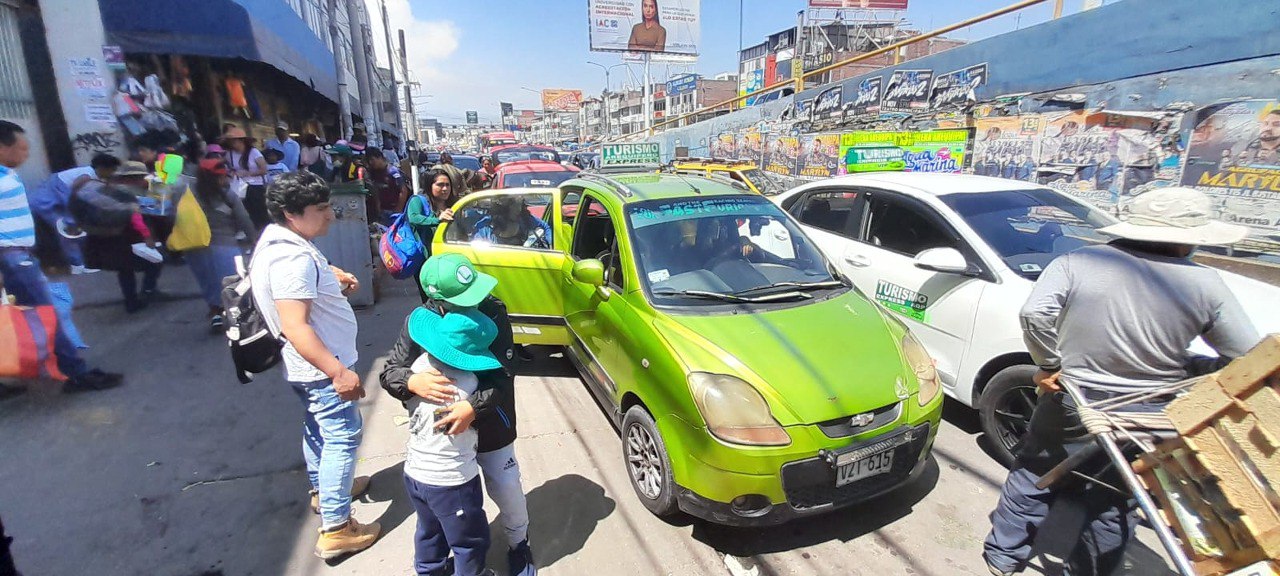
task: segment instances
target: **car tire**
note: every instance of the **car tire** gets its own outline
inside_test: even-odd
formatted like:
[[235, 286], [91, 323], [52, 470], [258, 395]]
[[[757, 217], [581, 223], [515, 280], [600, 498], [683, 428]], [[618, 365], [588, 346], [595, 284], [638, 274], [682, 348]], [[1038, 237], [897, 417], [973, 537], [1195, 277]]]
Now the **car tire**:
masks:
[[669, 517], [678, 513], [678, 503], [668, 455], [662, 438], [651, 415], [642, 406], [636, 405], [627, 410], [622, 423], [622, 436], [624, 463], [632, 486], [641, 502], [653, 515], [660, 517]]
[[1027, 429], [1036, 400], [1036, 385], [1032, 379], [1038, 368], [1033, 365], [1016, 365], [1001, 370], [988, 381], [977, 403], [982, 429], [989, 441], [993, 457], [1006, 467], [1012, 466], [1015, 459], [1012, 449]]

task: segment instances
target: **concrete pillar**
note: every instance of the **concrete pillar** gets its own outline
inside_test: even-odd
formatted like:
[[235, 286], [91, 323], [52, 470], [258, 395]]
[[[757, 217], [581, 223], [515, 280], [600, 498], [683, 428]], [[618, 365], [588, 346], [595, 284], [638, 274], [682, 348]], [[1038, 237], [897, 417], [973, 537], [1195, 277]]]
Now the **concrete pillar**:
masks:
[[[118, 84], [115, 72], [107, 67], [103, 50], [106, 40], [97, 0], [39, 0], [45, 26], [52, 65], [62, 111], [77, 165], [87, 165], [96, 153], [108, 153], [125, 159], [127, 153], [122, 132], [111, 109], [111, 98]], [[61, 138], [62, 134], [43, 134], [46, 139]]]
[[351, 41], [355, 72], [360, 103], [360, 113], [364, 120], [365, 130], [371, 145], [376, 145], [379, 141], [380, 129], [377, 116], [375, 114], [373, 92], [370, 76], [369, 55], [368, 48], [372, 45], [364, 27], [360, 3], [356, 0], [346, 0], [349, 34]]

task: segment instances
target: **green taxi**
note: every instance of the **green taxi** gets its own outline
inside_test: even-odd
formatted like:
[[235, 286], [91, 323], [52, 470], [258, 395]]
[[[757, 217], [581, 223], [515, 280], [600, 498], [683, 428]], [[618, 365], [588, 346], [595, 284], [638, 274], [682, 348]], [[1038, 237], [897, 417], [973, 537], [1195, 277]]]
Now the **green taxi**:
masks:
[[924, 470], [940, 418], [942, 399], [932, 360], [906, 327], [851, 286], [784, 212], [768, 199], [724, 180], [678, 173], [630, 172], [584, 173], [554, 189], [512, 189], [468, 195], [454, 207], [455, 220], [438, 228], [432, 253], [461, 253], [500, 281], [494, 293], [508, 304], [517, 343], [564, 346], [590, 389], [621, 431], [624, 462], [638, 498], [654, 515], [667, 516], [683, 511], [715, 523], [734, 525], [775, 524], [865, 500], [908, 483]]

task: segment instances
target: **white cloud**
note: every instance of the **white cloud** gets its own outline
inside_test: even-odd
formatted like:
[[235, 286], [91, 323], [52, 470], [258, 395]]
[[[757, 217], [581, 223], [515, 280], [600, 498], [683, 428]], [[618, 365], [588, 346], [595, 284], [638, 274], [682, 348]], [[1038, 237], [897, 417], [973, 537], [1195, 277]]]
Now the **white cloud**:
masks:
[[408, 0], [365, 0], [372, 26], [374, 46], [379, 66], [387, 67], [388, 61], [381, 9], [381, 4], [385, 1], [388, 22], [391, 33], [392, 48], [397, 62], [397, 78], [400, 79], [398, 30], [404, 29], [408, 65], [413, 78], [420, 81], [436, 78], [442, 75], [444, 61], [457, 50], [462, 33], [456, 24], [448, 20], [427, 20], [416, 17]]

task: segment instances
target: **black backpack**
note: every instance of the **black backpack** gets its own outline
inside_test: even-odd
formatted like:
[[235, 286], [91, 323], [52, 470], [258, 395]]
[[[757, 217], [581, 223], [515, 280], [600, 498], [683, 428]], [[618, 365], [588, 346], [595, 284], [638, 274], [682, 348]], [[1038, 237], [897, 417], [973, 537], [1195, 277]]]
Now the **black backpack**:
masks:
[[[251, 374], [261, 373], [277, 365], [282, 360], [281, 351], [285, 342], [280, 336], [271, 331], [254, 298], [250, 279], [251, 261], [248, 267], [241, 267], [238, 260], [237, 274], [225, 277], [222, 282], [223, 288], [221, 296], [228, 342], [237, 377], [242, 384], [253, 381]], [[267, 242], [259, 251], [276, 243], [294, 243], [282, 239]]]

